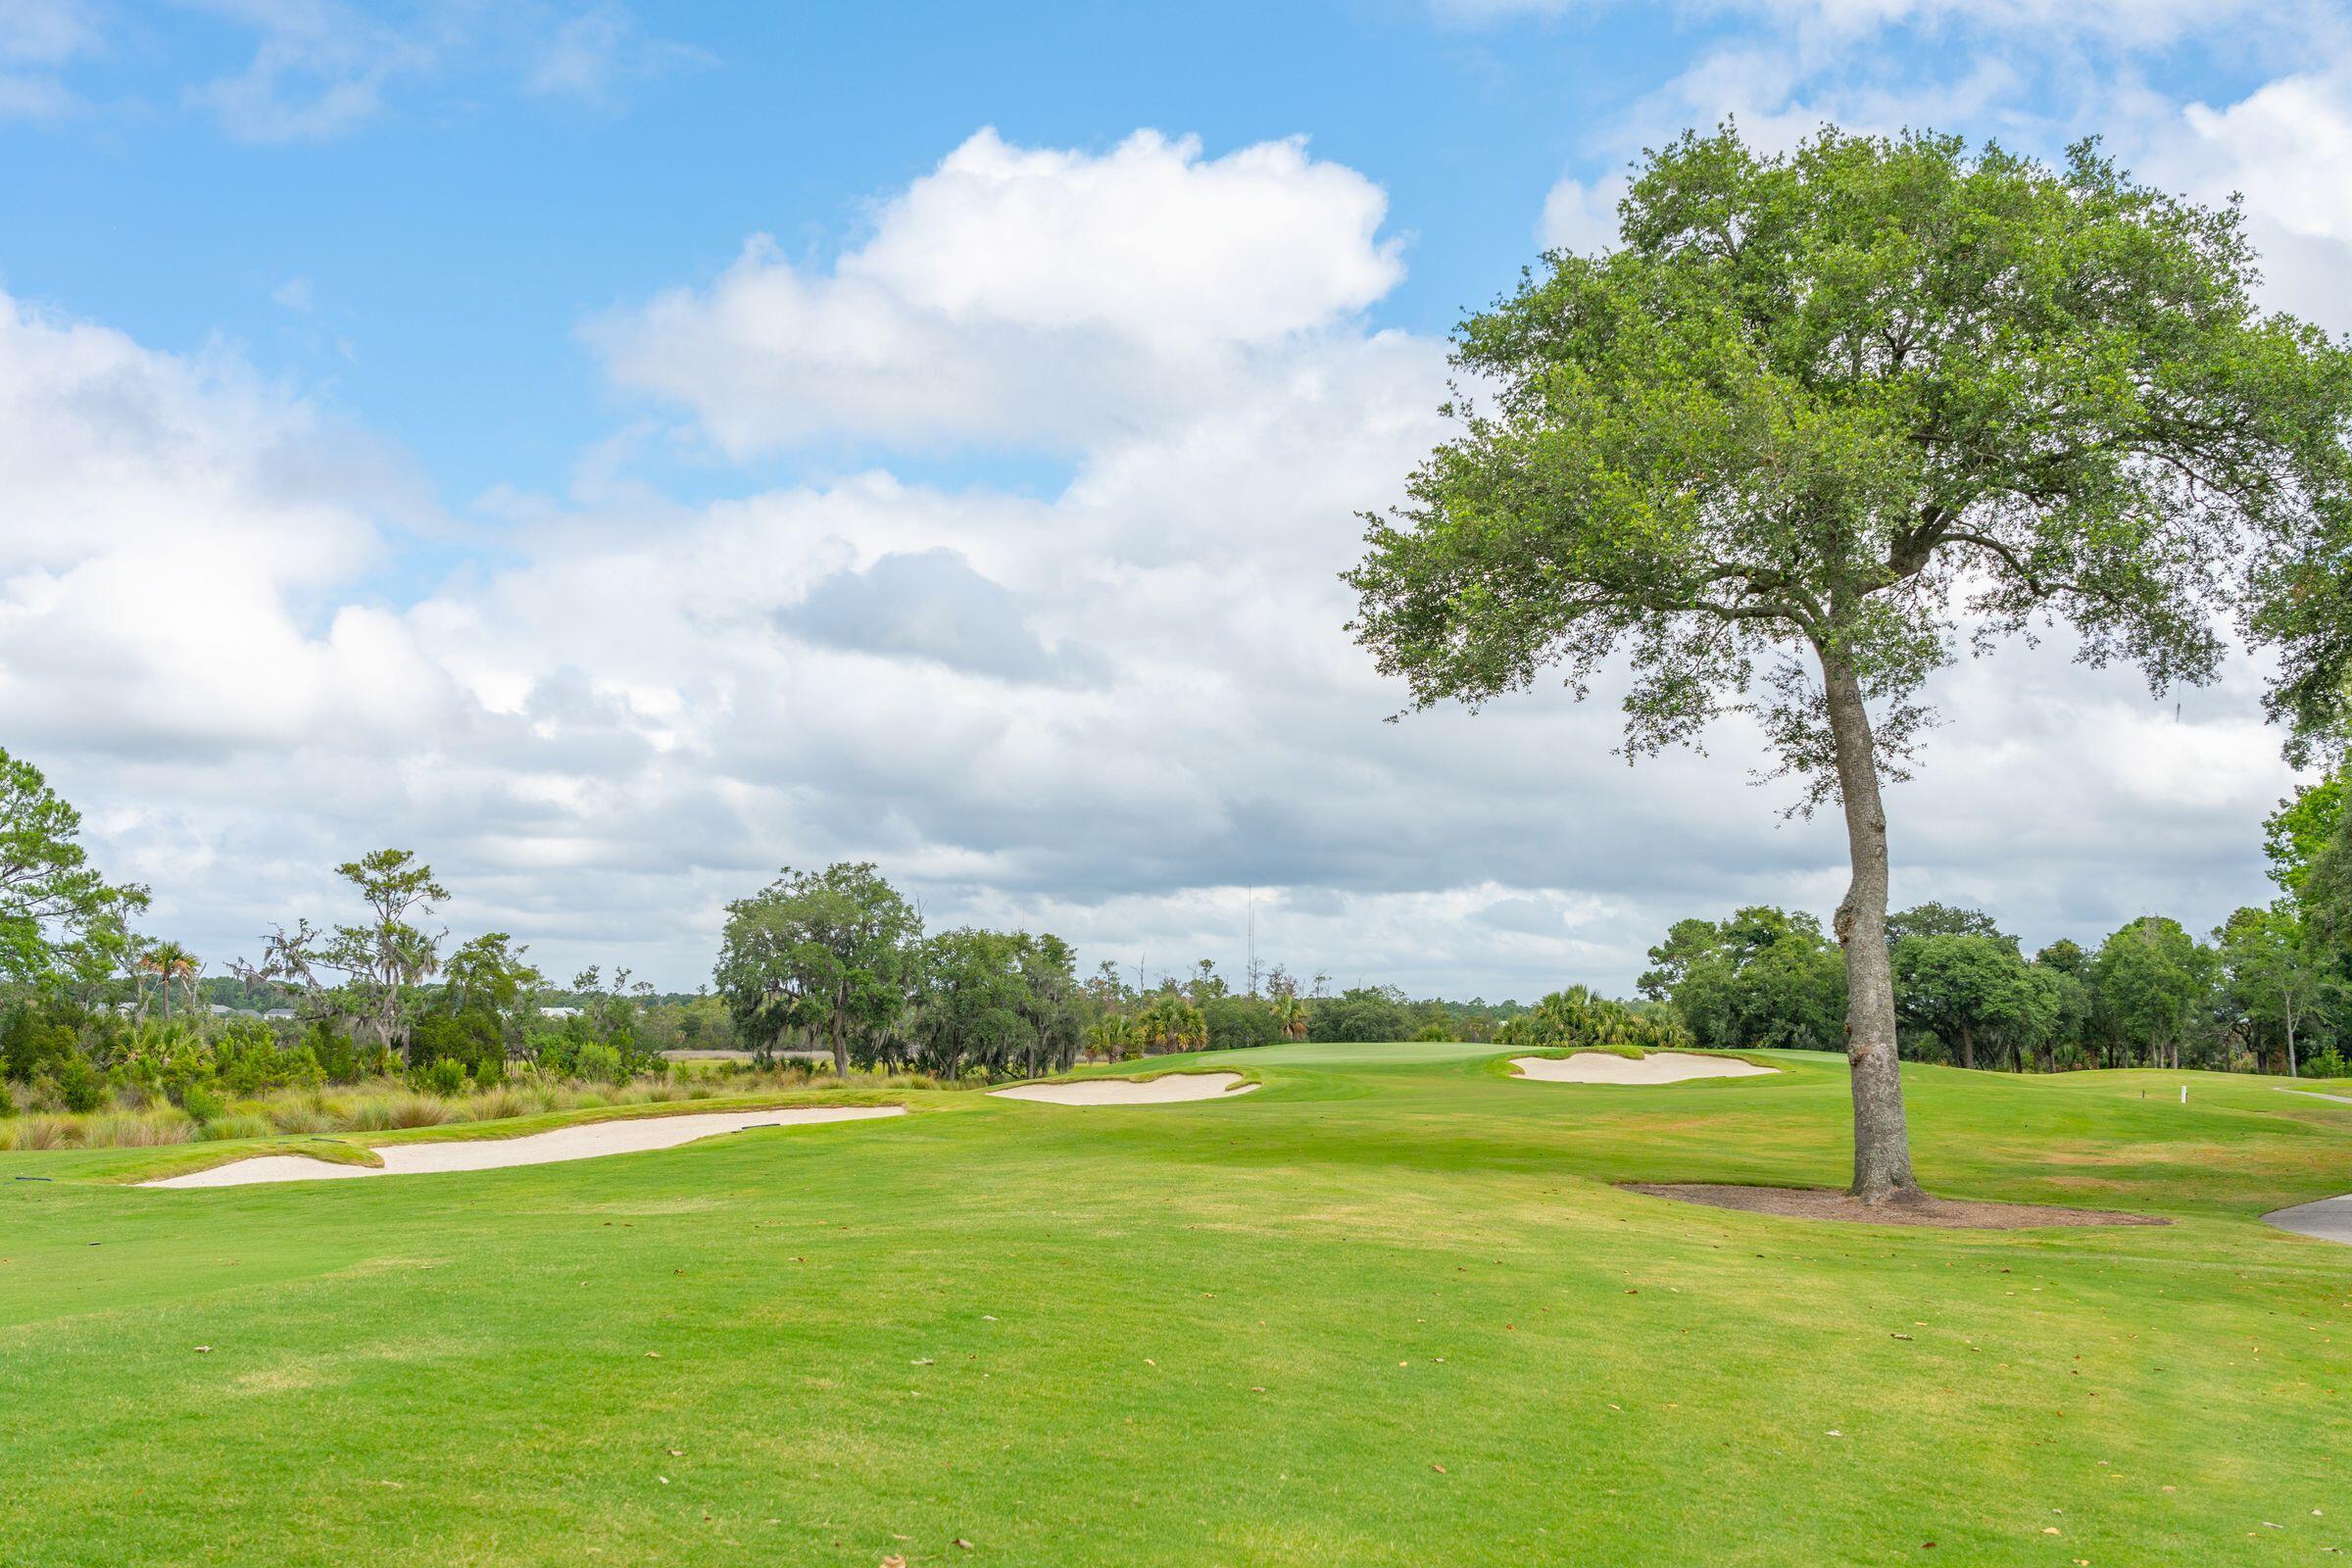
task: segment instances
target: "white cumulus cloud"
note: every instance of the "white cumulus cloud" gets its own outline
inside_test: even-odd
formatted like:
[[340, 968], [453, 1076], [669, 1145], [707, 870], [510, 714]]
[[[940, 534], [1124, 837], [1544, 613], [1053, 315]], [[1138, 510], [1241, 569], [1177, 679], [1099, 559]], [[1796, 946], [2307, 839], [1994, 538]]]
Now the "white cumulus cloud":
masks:
[[825, 270], [799, 266], [761, 235], [709, 288], [677, 290], [595, 323], [590, 332], [619, 383], [685, 405], [721, 445], [738, 453], [829, 434], [903, 440], [1083, 441], [1204, 406], [1259, 372], [1260, 358], [1293, 337], [1332, 326], [1385, 295], [1403, 275], [1397, 240], [1380, 237], [1386, 194], [1356, 172], [1310, 158], [1301, 141], [1266, 142], [1208, 159], [1198, 141], [1140, 131], [1103, 154], [1014, 147], [984, 129], [874, 212], [872, 235]]

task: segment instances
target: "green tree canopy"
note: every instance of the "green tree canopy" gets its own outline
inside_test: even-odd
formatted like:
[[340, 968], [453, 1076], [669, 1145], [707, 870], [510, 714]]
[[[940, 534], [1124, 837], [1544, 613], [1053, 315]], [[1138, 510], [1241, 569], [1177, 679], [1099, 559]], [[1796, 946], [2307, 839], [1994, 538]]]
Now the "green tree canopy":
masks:
[[148, 906], [148, 890], [133, 884], [112, 884], [88, 861], [78, 811], [51, 789], [38, 767], [0, 749], [0, 981], [39, 984], [57, 983], [95, 984], [127, 956], [127, 918]]
[[[248, 986], [282, 980], [299, 986], [315, 1013], [349, 1015], [382, 1047], [407, 1052], [411, 991], [439, 972], [440, 946], [449, 933], [427, 931], [416, 919], [430, 917], [451, 895], [413, 851], [386, 848], [336, 866], [337, 874], [356, 888], [368, 910], [368, 923], [318, 930], [306, 917], [290, 932], [278, 926], [265, 942], [262, 962], [233, 966]], [[340, 977], [330, 983], [322, 974]]]
[[1893, 965], [1898, 1004], [1904, 1015], [1935, 1032], [1948, 1047], [1956, 1048], [1961, 1067], [1975, 1068], [1980, 1044], [2001, 1047], [2013, 1059], [2046, 1040], [2060, 1019], [2061, 995], [2057, 976], [2027, 964], [2011, 940], [1997, 935], [1944, 932], [1907, 935], [1895, 943]]
[[725, 998], [739, 1037], [757, 1051], [771, 1050], [788, 1030], [803, 1030], [829, 1043], [837, 1074], [847, 1077], [852, 1039], [866, 1040], [889, 1028], [906, 1008], [914, 979], [914, 947], [921, 934], [920, 917], [870, 862], [841, 862], [815, 873], [784, 869], [775, 882], [754, 897], [729, 903], [714, 987]]
[[1320, 1042], [1386, 1042], [1407, 1039], [1417, 1026], [1406, 1007], [1403, 994], [1392, 987], [1351, 987], [1335, 997], [1315, 1002], [1306, 1013], [1310, 1039]]
[[2299, 1044], [2337, 1003], [2341, 993], [2333, 968], [2291, 905], [2283, 903], [2271, 908], [2241, 907], [2214, 934], [2230, 1000], [2257, 1041], [2266, 1035], [2278, 1041], [2288, 1076], [2299, 1075]]
[[1699, 1045], [1716, 1049], [1836, 1049], [1844, 1005], [1845, 978], [1839, 957], [1812, 913], [1750, 906], [1718, 922], [1693, 917], [1673, 924], [1665, 941], [1648, 952], [1652, 966], [1638, 979], [1642, 996], [1671, 1004]]
[[1776, 772], [1842, 808], [1854, 876], [1835, 925], [1848, 964], [1846, 1042], [1854, 1067], [1856, 1194], [1872, 1201], [1912, 1193], [1886, 927], [1886, 841], [1881, 780], [1901, 775], [1926, 713], [1921, 686], [1955, 651], [2054, 619], [2072, 625], [2082, 660], [2137, 663], [2155, 686], [2210, 678], [2223, 653], [2213, 619], [2244, 582], [2252, 543], [2304, 537], [2346, 497], [2352, 384], [2345, 354], [2316, 330], [2254, 306], [2255, 263], [2234, 209], [2206, 210], [2132, 181], [2086, 143], [2058, 168], [1947, 136], [1820, 134], [1787, 156], [1757, 153], [1729, 128], [1649, 154], [1620, 207], [1621, 245], [1605, 255], [1553, 254], [1511, 294], [1458, 329], [1458, 431], [1412, 475], [1404, 507], [1370, 520], [1354, 631], [1419, 704], [1489, 701], [1561, 665], [1579, 696], [1611, 660], [1630, 671], [1625, 741], [1636, 756], [1695, 739], [1718, 713], [1745, 709], [1761, 720]]
[[964, 927], [941, 933], [922, 943], [915, 1000], [906, 1030], [925, 1069], [952, 1078], [972, 1067], [994, 1072], [1024, 1056], [1038, 1037], [1025, 1011], [1033, 1003], [1032, 985], [1021, 969], [1025, 938], [1017, 934]]
[[2004, 943], [2013, 951], [2019, 948], [2019, 939], [2001, 931], [1991, 916], [1979, 910], [1950, 906], [1937, 902], [1930, 902], [1888, 915], [1886, 933], [1890, 944], [1899, 944], [1904, 937], [1958, 935], [1992, 938]]
[[2155, 1064], [2179, 1067], [2182, 1046], [2192, 1040], [2208, 1017], [2219, 964], [2213, 951], [2200, 945], [2173, 918], [2150, 915], [2129, 923], [2108, 937], [2090, 962], [2096, 1024], [2125, 1054], [2143, 1048]]

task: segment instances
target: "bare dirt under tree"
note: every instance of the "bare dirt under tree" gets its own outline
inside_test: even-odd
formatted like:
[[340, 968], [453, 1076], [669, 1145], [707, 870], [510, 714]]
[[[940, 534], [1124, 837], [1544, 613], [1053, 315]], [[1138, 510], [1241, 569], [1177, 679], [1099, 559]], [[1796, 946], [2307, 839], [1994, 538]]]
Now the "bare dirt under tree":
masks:
[[1902, 1226], [2002, 1230], [2066, 1227], [2169, 1225], [2167, 1218], [2104, 1210], [1927, 1197], [1868, 1205], [1844, 1190], [1733, 1185], [1625, 1183], [1624, 1190], [1686, 1202], [1787, 1217]]

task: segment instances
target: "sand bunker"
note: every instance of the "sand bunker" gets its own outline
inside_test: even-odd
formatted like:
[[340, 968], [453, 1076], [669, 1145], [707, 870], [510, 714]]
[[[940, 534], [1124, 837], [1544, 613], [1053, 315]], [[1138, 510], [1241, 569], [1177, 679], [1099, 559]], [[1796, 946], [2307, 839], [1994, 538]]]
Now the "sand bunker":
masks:
[[992, 1092], [999, 1097], [1061, 1104], [1087, 1106], [1152, 1104], [1220, 1099], [1228, 1093], [1245, 1093], [1256, 1087], [1233, 1072], [1170, 1074], [1145, 1081], [1110, 1078], [1064, 1083], [1025, 1085]]
[[1842, 1190], [1701, 1184], [1623, 1183], [1623, 1190], [1686, 1202], [1788, 1217], [1883, 1225], [2001, 1230], [2064, 1227], [2170, 1225], [2171, 1221], [2161, 1217], [2110, 1211], [1984, 1200], [1947, 1200], [1924, 1196], [1908, 1202], [1866, 1205]]
[[2268, 1223], [2297, 1234], [2352, 1246], [2352, 1194], [2277, 1210], [2265, 1216]]
[[1737, 1059], [1675, 1052], [1655, 1052], [1636, 1060], [1605, 1052], [1590, 1051], [1562, 1058], [1517, 1056], [1510, 1061], [1522, 1077], [1543, 1081], [1592, 1084], [1656, 1085], [1705, 1078], [1734, 1078], [1776, 1074], [1778, 1069]]
[[478, 1170], [562, 1161], [666, 1149], [697, 1140], [758, 1127], [857, 1120], [904, 1114], [903, 1106], [775, 1108], [641, 1117], [588, 1123], [505, 1139], [402, 1143], [375, 1148], [384, 1164], [376, 1167], [333, 1163], [295, 1155], [263, 1155], [139, 1185], [172, 1188], [222, 1187], [262, 1183]]

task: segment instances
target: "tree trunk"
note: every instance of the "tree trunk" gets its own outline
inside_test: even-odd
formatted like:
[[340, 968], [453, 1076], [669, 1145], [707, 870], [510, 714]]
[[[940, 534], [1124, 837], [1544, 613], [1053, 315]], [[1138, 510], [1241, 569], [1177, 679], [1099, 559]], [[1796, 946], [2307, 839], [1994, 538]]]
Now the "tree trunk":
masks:
[[1842, 650], [1822, 649], [1821, 660], [1852, 873], [1848, 891], [1836, 915], [1835, 930], [1844, 955], [1848, 995], [1846, 1024], [1854, 1119], [1854, 1176], [1851, 1192], [1866, 1204], [1916, 1200], [1921, 1195], [1912, 1173], [1897, 1049], [1891, 971], [1886, 933], [1888, 894], [1888, 862], [1885, 820], [1869, 716], [1855, 671]]
[[841, 1011], [836, 1009], [831, 1019], [830, 1042], [837, 1078], [846, 1080], [849, 1064]]
[[1973, 1030], [1964, 1024], [1960, 1030], [1962, 1054], [1961, 1065], [1966, 1069], [1974, 1069], [1975, 1063], [1973, 1045]]

